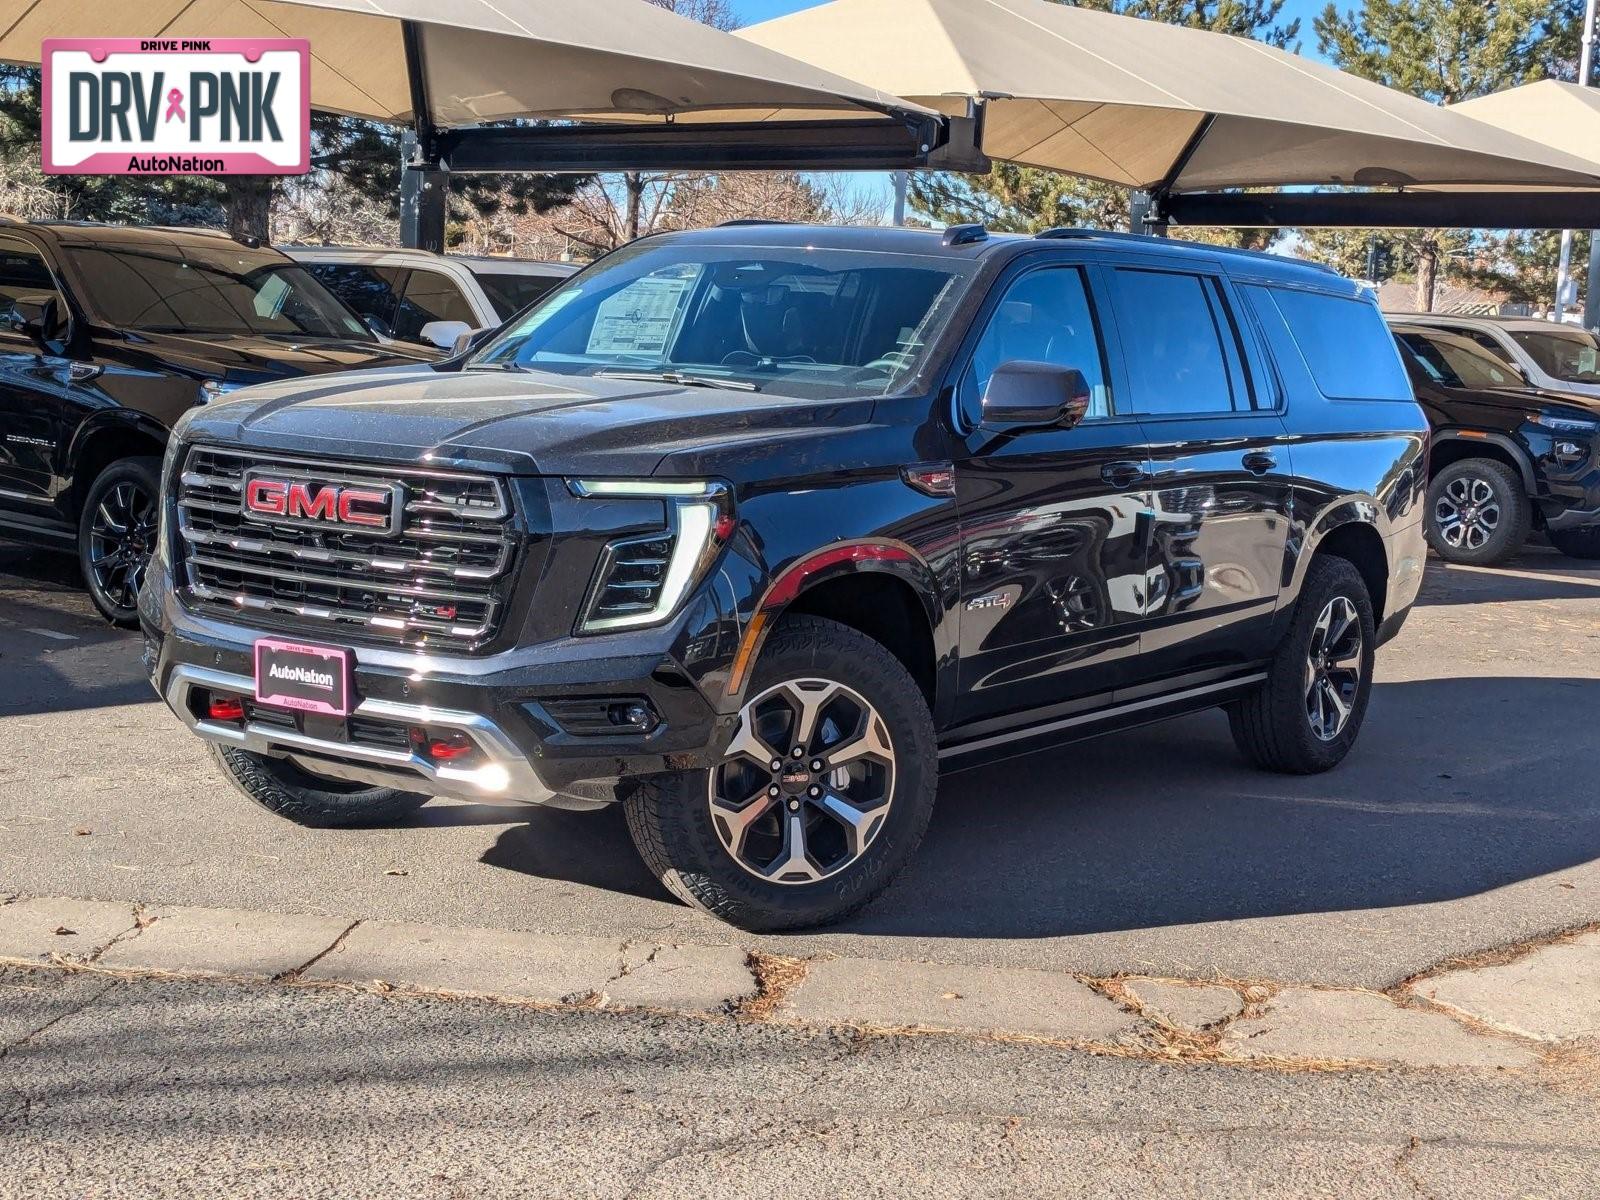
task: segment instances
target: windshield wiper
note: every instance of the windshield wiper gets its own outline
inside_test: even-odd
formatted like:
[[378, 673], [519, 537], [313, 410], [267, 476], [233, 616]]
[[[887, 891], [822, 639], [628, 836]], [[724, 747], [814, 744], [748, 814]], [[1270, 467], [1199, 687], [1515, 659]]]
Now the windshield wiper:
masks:
[[668, 383], [680, 386], [694, 386], [746, 392], [760, 392], [759, 386], [751, 382], [726, 378], [683, 373], [674, 371], [641, 371], [606, 369], [596, 373], [597, 377]]
[[489, 362], [471, 362], [464, 364], [463, 370], [492, 370], [525, 373], [530, 369], [513, 361], [491, 361]]

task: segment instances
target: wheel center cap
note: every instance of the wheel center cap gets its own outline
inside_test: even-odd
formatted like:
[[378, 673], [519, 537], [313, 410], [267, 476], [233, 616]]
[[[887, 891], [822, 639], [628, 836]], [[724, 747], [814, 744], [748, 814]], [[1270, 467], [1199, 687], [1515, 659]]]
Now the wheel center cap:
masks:
[[802, 765], [793, 765], [783, 770], [780, 774], [778, 780], [781, 787], [789, 794], [799, 794], [805, 792], [811, 783], [813, 778], [810, 770]]

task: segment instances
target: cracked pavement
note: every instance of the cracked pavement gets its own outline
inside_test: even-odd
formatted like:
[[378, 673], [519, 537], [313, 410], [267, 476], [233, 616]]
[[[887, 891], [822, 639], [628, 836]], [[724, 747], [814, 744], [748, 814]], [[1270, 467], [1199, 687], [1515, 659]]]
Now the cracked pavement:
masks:
[[295, 987], [115, 980], [92, 974], [0, 968], [0, 1094], [16, 1097], [0, 1116], [0, 1197], [167, 1196], [631, 1197], [1058, 1196], [1436, 1198], [1589, 1197], [1600, 1170], [1600, 1116], [1591, 1075], [1560, 1080], [1514, 1072], [1278, 1073], [1087, 1055], [1047, 1046], [940, 1037], [887, 1038], [768, 1025], [581, 1011], [547, 1012], [478, 1002]]

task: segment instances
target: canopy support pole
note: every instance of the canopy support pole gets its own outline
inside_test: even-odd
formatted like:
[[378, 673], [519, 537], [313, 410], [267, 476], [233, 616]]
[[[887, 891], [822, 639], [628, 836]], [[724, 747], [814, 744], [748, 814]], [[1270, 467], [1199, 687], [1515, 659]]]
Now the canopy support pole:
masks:
[[403, 140], [400, 217], [401, 242], [404, 246], [439, 253], [444, 252], [449, 182], [449, 170], [441, 164], [424, 67], [422, 43], [423, 29], [416, 22], [402, 21], [401, 28], [412, 107], [414, 127]]

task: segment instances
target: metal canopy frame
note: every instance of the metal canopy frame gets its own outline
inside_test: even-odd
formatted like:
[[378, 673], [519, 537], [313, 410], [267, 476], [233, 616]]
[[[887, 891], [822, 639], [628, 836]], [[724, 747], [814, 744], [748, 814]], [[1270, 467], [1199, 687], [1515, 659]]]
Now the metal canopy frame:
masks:
[[1600, 228], [1600, 191], [1576, 191], [1306, 192], [1170, 193], [1151, 197], [1143, 222], [1154, 232], [1164, 232], [1169, 224], [1196, 227], [1254, 228], [1449, 228], [1538, 229]]
[[970, 116], [956, 117], [885, 110], [882, 118], [701, 124], [692, 122], [555, 124], [437, 129], [432, 122], [422, 49], [425, 26], [405, 20], [402, 35], [415, 124], [406, 139], [406, 164], [401, 183], [401, 240], [408, 247], [443, 253], [449, 180], [452, 173], [789, 170], [830, 171], [929, 169], [986, 172], [992, 163], [980, 150], [984, 107], [976, 104]]

